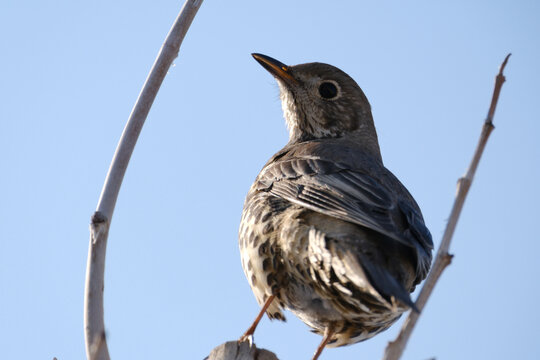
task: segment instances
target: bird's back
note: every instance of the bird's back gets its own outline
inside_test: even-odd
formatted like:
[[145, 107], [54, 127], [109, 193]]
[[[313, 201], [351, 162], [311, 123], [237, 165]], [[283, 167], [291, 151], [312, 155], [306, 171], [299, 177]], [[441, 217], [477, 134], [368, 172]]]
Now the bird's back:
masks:
[[274, 302], [268, 313], [271, 318], [283, 318], [280, 308], [288, 308], [320, 334], [331, 323], [337, 328], [333, 346], [338, 346], [364, 340], [389, 327], [407, 307], [413, 306], [409, 296], [415, 285], [425, 277], [431, 261], [431, 240], [416, 202], [402, 184], [376, 159], [362, 150], [362, 146], [353, 140], [339, 139], [322, 139], [289, 144], [269, 160], [260, 173], [247, 196], [240, 229], [240, 243], [244, 270], [260, 304], [270, 295], [276, 295], [280, 303]]

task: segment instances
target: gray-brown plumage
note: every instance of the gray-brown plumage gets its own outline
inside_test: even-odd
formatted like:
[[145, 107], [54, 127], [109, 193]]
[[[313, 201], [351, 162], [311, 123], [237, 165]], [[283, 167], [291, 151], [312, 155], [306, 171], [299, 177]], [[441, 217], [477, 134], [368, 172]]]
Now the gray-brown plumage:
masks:
[[[284, 320], [283, 309], [289, 309], [316, 332], [324, 336], [315, 359], [326, 345], [330, 347], [346, 345], [365, 340], [386, 329], [406, 310], [415, 307], [408, 294], [426, 277], [431, 263], [433, 243], [416, 202], [399, 180], [383, 165], [369, 102], [356, 82], [341, 70], [327, 64], [315, 63], [287, 66], [272, 58], [254, 53], [254, 58], [274, 76], [279, 84], [282, 106], [290, 134], [290, 142], [268, 161], [256, 179], [246, 198], [239, 233], [239, 241], [243, 268], [257, 300], [270, 318]], [[254, 331], [257, 320], [246, 334]]]

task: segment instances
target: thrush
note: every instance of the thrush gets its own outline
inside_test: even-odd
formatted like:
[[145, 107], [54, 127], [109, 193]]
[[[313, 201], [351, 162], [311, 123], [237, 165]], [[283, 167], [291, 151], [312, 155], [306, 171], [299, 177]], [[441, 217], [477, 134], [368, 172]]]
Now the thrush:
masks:
[[313, 358], [317, 359], [324, 348], [348, 345], [368, 339], [391, 326], [407, 309], [417, 310], [409, 295], [426, 276], [431, 265], [433, 244], [419, 207], [407, 189], [383, 164], [369, 102], [361, 89], [353, 79], [336, 67], [321, 63], [311, 63], [289, 66], [262, 54], [251, 55], [276, 78], [279, 88], [283, 112], [289, 131], [289, 142], [266, 163], [248, 192], [245, 202], [239, 232], [239, 243], [243, 268], [257, 301], [263, 308], [252, 325], [240, 340], [250, 337], [264, 313], [271, 319], [285, 320], [283, 310], [288, 309], [323, 338]]

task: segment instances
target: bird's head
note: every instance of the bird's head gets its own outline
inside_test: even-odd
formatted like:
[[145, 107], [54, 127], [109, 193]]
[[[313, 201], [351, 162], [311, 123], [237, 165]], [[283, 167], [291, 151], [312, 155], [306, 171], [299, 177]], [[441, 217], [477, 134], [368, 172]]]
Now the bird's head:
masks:
[[377, 143], [376, 147], [378, 152], [377, 137], [372, 117], [370, 104], [363, 92], [356, 82], [344, 72], [333, 66], [322, 63], [310, 63], [288, 66], [270, 57], [260, 54], [251, 54], [257, 61], [276, 78], [279, 85], [283, 111], [288, 126], [291, 141], [303, 141], [324, 138], [336, 138], [344, 136], [357, 136], [362, 140]]

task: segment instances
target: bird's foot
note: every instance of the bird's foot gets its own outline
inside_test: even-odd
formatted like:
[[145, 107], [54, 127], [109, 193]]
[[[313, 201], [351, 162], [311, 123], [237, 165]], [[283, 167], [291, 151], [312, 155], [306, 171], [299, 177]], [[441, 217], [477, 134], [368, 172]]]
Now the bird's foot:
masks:
[[269, 296], [258, 315], [252, 324], [248, 329], [240, 338], [238, 342], [250, 341], [250, 345], [253, 344], [253, 335], [257, 326], [261, 319], [264, 314], [272, 302], [275, 296], [271, 295], [272, 296]]

